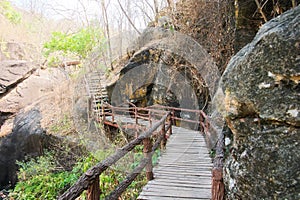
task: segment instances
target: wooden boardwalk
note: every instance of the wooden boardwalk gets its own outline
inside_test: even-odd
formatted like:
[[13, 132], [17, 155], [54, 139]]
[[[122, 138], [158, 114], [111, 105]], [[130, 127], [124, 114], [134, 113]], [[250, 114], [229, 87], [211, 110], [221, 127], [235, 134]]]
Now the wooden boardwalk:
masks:
[[206, 146], [204, 136], [199, 133], [199, 131], [194, 131], [183, 128], [172, 126], [173, 134], [169, 139], [164, 152], [159, 160], [158, 164], [154, 169], [154, 180], [148, 182], [137, 199], [144, 200], [168, 200], [175, 199], [173, 200], [182, 199], [211, 199], [211, 171], [213, 165]]
[[[87, 199], [92, 200], [100, 198], [99, 176], [109, 167], [114, 164], [139, 145], [143, 146], [144, 157], [139, 164], [105, 199], [118, 199], [141, 172], [145, 168], [147, 177], [149, 181], [143, 188], [138, 198], [140, 200], [146, 200], [213, 199], [223, 199], [224, 195], [224, 185], [222, 181], [222, 167], [213, 168], [213, 164], [208, 152], [203, 134], [198, 131], [194, 131], [189, 129], [174, 126], [177, 121], [182, 122], [195, 123], [200, 125], [201, 130], [207, 133], [210, 126], [209, 117], [201, 110], [192, 110], [184, 108], [177, 108], [157, 105], [144, 108], [137, 107], [129, 101], [119, 106], [113, 106], [107, 103], [108, 99], [107, 90], [97, 82], [102, 78], [100, 73], [93, 75], [85, 76], [89, 100], [89, 108], [92, 113], [95, 120], [101, 123], [118, 128], [135, 129], [136, 138], [129, 142], [110, 156], [91, 168], [81, 176], [79, 178], [76, 183], [72, 186], [57, 199], [62, 200], [74, 200], [87, 190]], [[166, 148], [162, 150], [162, 154], [156, 167], [152, 171], [152, 164], [150, 163], [152, 156], [159, 146], [164, 147], [164, 139], [168, 134], [173, 133], [167, 140]], [[188, 112], [192, 115], [198, 116], [196, 120], [176, 117], [175, 112]], [[219, 161], [222, 161], [223, 157], [222, 146], [220, 145]], [[224, 140], [220, 140], [217, 144], [223, 144]]]
[[[172, 126], [172, 133], [173, 133], [167, 142], [166, 148], [162, 153], [157, 165], [153, 170], [154, 176], [154, 180], [148, 182], [148, 183], [143, 189], [138, 199], [143, 200], [168, 200], [191, 199], [211, 199], [211, 192], [212, 170], [213, 164], [206, 146], [204, 135], [199, 132], [180, 127]], [[134, 123], [134, 119], [123, 116], [116, 116], [116, 120], [125, 123]], [[149, 122], [144, 120], [139, 120], [139, 124], [142, 124], [149, 128]], [[106, 119], [111, 120], [111, 116]]]

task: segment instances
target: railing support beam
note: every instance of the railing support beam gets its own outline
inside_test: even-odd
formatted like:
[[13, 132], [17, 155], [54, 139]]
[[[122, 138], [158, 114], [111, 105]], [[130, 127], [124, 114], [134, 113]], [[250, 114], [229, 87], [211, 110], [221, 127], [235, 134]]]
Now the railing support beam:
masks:
[[212, 200], [223, 200], [224, 198], [225, 191], [225, 187], [223, 181], [223, 174], [222, 169], [218, 168], [214, 168], [212, 172]]
[[152, 155], [152, 143], [150, 138], [146, 138], [143, 140], [144, 150], [143, 148], [144, 157], [147, 159], [149, 159], [149, 161], [146, 166], [145, 168], [146, 172], [146, 176], [148, 181], [153, 180], [154, 177], [153, 174]]
[[93, 184], [92, 184], [88, 187], [87, 194], [87, 200], [99, 200], [100, 198], [101, 191], [100, 189], [99, 180], [100, 182], [99, 176], [96, 176], [95, 180], [94, 180]]

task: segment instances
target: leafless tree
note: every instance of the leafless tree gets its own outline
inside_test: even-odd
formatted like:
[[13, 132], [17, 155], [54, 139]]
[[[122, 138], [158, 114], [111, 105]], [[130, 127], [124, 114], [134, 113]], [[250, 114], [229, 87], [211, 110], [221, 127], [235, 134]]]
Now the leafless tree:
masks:
[[137, 28], [130, 17], [128, 15], [120, 2], [120, 0], [117, 0], [120, 7], [120, 8], [126, 17], [128, 21], [132, 26], [137, 33], [140, 34], [142, 33], [137, 29]]
[[105, 0], [101, 0], [101, 4], [102, 12], [104, 23], [107, 40], [108, 46], [108, 54], [110, 66], [111, 70], [113, 70], [112, 60], [112, 56], [111, 41], [109, 25], [107, 10], [107, 8], [109, 4], [108, 2], [107, 6]]

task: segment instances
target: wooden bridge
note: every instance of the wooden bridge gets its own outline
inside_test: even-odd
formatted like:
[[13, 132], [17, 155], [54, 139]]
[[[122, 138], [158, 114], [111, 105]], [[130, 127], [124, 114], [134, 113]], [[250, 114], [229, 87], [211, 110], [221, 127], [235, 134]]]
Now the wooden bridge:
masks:
[[[107, 94], [99, 84], [97, 92], [95, 88], [90, 94], [91, 104], [94, 119], [104, 124], [120, 128], [132, 128], [136, 133], [136, 138], [131, 141], [120, 149], [114, 154], [107, 158], [90, 169], [79, 178], [77, 182], [62, 195], [57, 199], [64, 200], [76, 199], [85, 190], [87, 190], [87, 199], [92, 200], [100, 199], [99, 175], [109, 167], [115, 163], [138, 145], [143, 145], [144, 158], [140, 163], [117, 187], [106, 199], [118, 199], [121, 195], [140, 173], [145, 169], [148, 183], [143, 189], [138, 198], [142, 200], [200, 199], [223, 199], [224, 193], [224, 187], [222, 183], [222, 172], [219, 167], [213, 169], [212, 159], [209, 156], [205, 141], [204, 134], [208, 132], [210, 124], [207, 115], [201, 110], [193, 110], [161, 106], [153, 106], [145, 108], [140, 108], [131, 103], [126, 103], [119, 106], [113, 106], [107, 103], [102, 97], [101, 93]], [[160, 147], [163, 153], [158, 162], [158, 165], [153, 168], [152, 157], [155, 151]], [[177, 113], [184, 113], [191, 117], [187, 119], [178, 117]], [[188, 128], [182, 128], [183, 124], [188, 127], [201, 127], [197, 130], [192, 130]], [[89, 84], [88, 91], [92, 91], [90, 87], [94, 84]], [[95, 91], [99, 97], [93, 97]], [[141, 134], [141, 130], [145, 130]]]

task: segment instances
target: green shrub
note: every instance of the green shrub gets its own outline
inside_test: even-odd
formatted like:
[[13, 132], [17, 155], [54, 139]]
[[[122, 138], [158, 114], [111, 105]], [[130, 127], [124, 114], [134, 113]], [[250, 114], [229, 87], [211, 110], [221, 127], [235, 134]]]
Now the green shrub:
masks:
[[[66, 171], [58, 164], [53, 152], [47, 152], [42, 156], [36, 159], [32, 159], [27, 162], [18, 162], [20, 169], [18, 175], [19, 180], [15, 188], [10, 194], [11, 199], [25, 200], [44, 199], [50, 200], [55, 199], [78, 180], [81, 175], [97, 163], [113, 153], [113, 149], [105, 151], [101, 150], [80, 159], [79, 159], [71, 171]], [[143, 158], [142, 147], [138, 145], [135, 150], [119, 161], [118, 164], [110, 167], [100, 175], [100, 188], [102, 192], [101, 199], [110, 194], [115, 188], [139, 163], [142, 158]], [[142, 188], [147, 182], [144, 171], [135, 180], [122, 195], [122, 199], [136, 199]], [[159, 151], [157, 151], [153, 160], [156, 160], [159, 155]], [[81, 199], [85, 199], [85, 194], [82, 194]], [[132, 159], [128, 158], [132, 156]]]
[[91, 51], [95, 50], [95, 48], [100, 48], [100, 52], [104, 46], [104, 37], [102, 31], [97, 28], [88, 27], [90, 28], [82, 28], [77, 32], [72, 34], [68, 34], [61, 32], [53, 32], [50, 41], [43, 44], [44, 50], [44, 55], [48, 60], [57, 61], [60, 56], [75, 56], [81, 59], [85, 59]]
[[75, 166], [72, 171], [61, 171], [57, 165], [53, 153], [48, 152], [43, 156], [42, 156], [37, 159], [32, 159], [27, 162], [18, 162], [20, 169], [18, 175], [19, 180], [13, 191], [10, 195], [12, 199], [24, 200], [45, 199], [56, 199], [57, 195], [65, 188], [75, 183], [76, 180], [78, 179], [82, 172], [81, 168]]
[[21, 14], [16, 11], [12, 6], [10, 2], [6, 0], [2, 0], [1, 2], [0, 0], [0, 14], [4, 15], [11, 23], [18, 24], [21, 22]]

